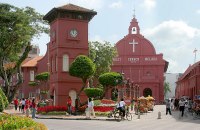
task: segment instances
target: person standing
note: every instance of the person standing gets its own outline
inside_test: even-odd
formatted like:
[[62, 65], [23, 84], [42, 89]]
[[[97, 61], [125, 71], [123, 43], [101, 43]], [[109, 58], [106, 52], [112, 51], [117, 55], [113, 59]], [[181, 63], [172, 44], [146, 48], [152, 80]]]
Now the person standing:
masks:
[[68, 96], [67, 102], [68, 114], [71, 115], [72, 111], [71, 113], [71, 109], [72, 101], [70, 96]]
[[171, 102], [168, 98], [166, 105], [166, 116], [168, 113], [168, 111], [171, 116]]
[[78, 99], [76, 97], [75, 102], [75, 115], [77, 115], [78, 109], [78, 105], [79, 107], [78, 103]]
[[35, 119], [36, 109], [36, 107], [35, 98], [33, 98], [31, 103], [32, 107], [32, 119]]
[[19, 103], [19, 113], [22, 109], [22, 100], [20, 98]]
[[18, 103], [19, 103], [17, 98], [16, 97], [14, 101], [15, 111], [16, 111], [18, 107]]
[[23, 97], [22, 102], [22, 113], [25, 113], [24, 109], [25, 107], [25, 99]]
[[179, 109], [181, 113], [182, 118], [184, 114], [185, 104], [184, 98], [180, 98], [182, 99], [179, 101]]
[[89, 119], [91, 115], [92, 112], [93, 117], [96, 118], [95, 116], [94, 107], [94, 103], [92, 98], [90, 97], [88, 101], [88, 105], [89, 115]]

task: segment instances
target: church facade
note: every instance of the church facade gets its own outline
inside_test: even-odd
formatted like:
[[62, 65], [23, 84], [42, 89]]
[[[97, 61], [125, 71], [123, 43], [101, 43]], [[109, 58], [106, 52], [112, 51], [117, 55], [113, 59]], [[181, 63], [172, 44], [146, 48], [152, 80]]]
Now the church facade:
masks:
[[[130, 92], [129, 97], [125, 97], [128, 98], [135, 98], [139, 96], [143, 96], [147, 97], [149, 95], [154, 97], [157, 103], [162, 102], [164, 99], [164, 72], [166, 72], [168, 64], [163, 58], [163, 54], [156, 54], [156, 51], [152, 43], [148, 40], [142, 35], [140, 33], [140, 29], [136, 18], [134, 17], [130, 23], [130, 25], [128, 29], [128, 34], [122, 39], [117, 42], [116, 45], [118, 56], [113, 59], [113, 62], [112, 71], [118, 72], [124, 74], [125, 83], [126, 81], [130, 82], [130, 85], [129, 85], [125, 87], [130, 87], [132, 88], [127, 88]], [[136, 97], [134, 90], [135, 92], [137, 88], [139, 92]], [[133, 89], [133, 93], [131, 94], [132, 91], [129, 89]], [[123, 96], [123, 94], [125, 92], [121, 92]]]
[[[46, 55], [42, 57], [38, 56], [34, 58], [28, 59], [23, 63], [22, 68], [24, 81], [19, 91], [19, 95], [26, 98], [31, 96], [35, 96], [40, 95], [41, 87], [45, 87], [42, 84], [34, 88], [29, 86], [29, 81], [34, 81], [35, 75], [46, 71], [50, 72], [50, 78], [47, 84], [48, 90], [49, 88], [49, 93], [54, 100], [54, 105], [65, 105], [67, 97], [70, 96], [72, 97], [72, 105], [74, 105], [75, 101], [78, 92], [81, 88], [82, 84], [81, 79], [73, 77], [69, 75], [69, 66], [78, 55], [88, 55], [88, 24], [91, 19], [97, 14], [95, 11], [84, 8], [71, 4], [67, 4], [67, 5], [52, 9], [44, 16], [44, 20], [48, 21], [50, 25], [50, 41], [47, 45], [47, 50]], [[128, 29], [128, 34], [124, 38], [120, 40], [116, 43], [116, 47], [118, 52], [118, 56], [113, 59], [112, 71], [118, 72], [124, 74], [124, 78], [132, 83], [132, 87], [137, 86], [139, 92], [139, 96], [146, 96], [151, 95], [159, 102], [164, 100], [164, 95], [163, 91], [164, 85], [164, 72], [166, 72], [168, 63], [163, 59], [163, 54], [157, 54], [154, 47], [152, 43], [145, 38], [140, 33], [140, 29], [136, 18], [133, 18]], [[86, 96], [84, 94], [80, 95], [80, 99], [86, 100]]]

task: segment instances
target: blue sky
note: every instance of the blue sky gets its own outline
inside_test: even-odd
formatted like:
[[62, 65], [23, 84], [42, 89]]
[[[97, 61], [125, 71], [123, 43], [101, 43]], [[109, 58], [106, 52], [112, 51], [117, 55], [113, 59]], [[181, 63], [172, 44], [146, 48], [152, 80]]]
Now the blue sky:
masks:
[[[196, 54], [196, 61], [200, 61], [200, 0], [0, 0], [1, 3], [8, 3], [14, 5], [18, 7], [22, 7], [29, 6], [35, 8], [38, 13], [45, 14], [49, 11], [54, 7], [62, 6], [68, 3], [77, 4], [77, 5], [97, 11], [97, 15], [93, 18], [89, 25], [89, 41], [108, 41], [114, 44], [128, 34], [128, 28], [131, 20], [133, 16], [133, 11], [135, 7], [136, 11], [136, 17], [139, 23], [141, 34], [151, 41], [155, 48], [157, 53], [163, 53], [164, 59], [169, 61], [169, 65], [168, 72], [175, 73], [183, 73], [189, 65], [194, 63], [194, 57], [195, 57], [193, 52], [195, 48], [198, 50]], [[32, 43], [38, 44], [41, 50], [40, 55], [44, 55], [46, 51], [46, 45], [49, 41], [49, 35], [42, 35], [38, 39], [34, 38]]]

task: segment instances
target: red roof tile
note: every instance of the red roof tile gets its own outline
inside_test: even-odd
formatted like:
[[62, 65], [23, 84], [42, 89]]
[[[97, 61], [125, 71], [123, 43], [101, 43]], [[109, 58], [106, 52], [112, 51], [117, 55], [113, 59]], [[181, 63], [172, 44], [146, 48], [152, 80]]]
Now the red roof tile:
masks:
[[58, 9], [69, 10], [70, 11], [74, 11], [87, 12], [95, 12], [95, 11], [88, 9], [75, 5], [71, 4], [69, 4], [62, 6], [58, 7]]
[[36, 66], [38, 61], [44, 57], [42, 56], [38, 56], [28, 61], [23, 64], [22, 63], [22, 67], [35, 67]]

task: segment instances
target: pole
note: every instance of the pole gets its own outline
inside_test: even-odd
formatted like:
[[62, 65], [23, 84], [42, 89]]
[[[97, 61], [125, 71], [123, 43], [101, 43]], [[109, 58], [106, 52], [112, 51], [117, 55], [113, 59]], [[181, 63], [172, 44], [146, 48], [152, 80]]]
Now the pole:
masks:
[[195, 47], [195, 50], [192, 52], [195, 53], [194, 62], [195, 64], [196, 60], [196, 56], [197, 50]]

